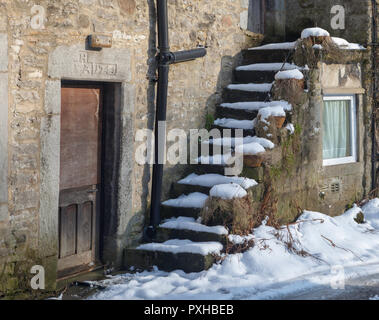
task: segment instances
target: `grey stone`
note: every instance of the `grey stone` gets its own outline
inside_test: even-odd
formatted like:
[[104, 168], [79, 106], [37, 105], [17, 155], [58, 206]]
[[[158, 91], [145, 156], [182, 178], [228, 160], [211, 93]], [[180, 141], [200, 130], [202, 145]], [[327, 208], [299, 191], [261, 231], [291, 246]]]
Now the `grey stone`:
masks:
[[1, 221], [5, 221], [7, 220], [9, 216], [8, 211], [8, 207], [7, 203], [4, 203], [0, 204], [0, 223]]
[[0, 72], [7, 72], [8, 68], [8, 38], [7, 34], [1, 33], [0, 34]]
[[0, 202], [8, 202], [8, 192], [7, 188], [8, 184], [7, 182], [8, 176], [8, 74], [0, 74], [0, 95], [1, 99], [0, 104]]
[[58, 80], [47, 80], [46, 83], [45, 99], [45, 103], [44, 107], [46, 114], [60, 114], [61, 106], [61, 82]]
[[103, 49], [100, 51], [93, 51], [85, 50], [85, 44], [70, 46], [60, 46], [53, 51], [49, 57], [49, 64], [48, 75], [52, 78], [80, 80], [113, 81], [131, 81], [131, 64], [130, 51], [127, 49], [109, 48]]
[[44, 117], [41, 122], [41, 176], [40, 199], [40, 242], [39, 247], [44, 256], [53, 255], [57, 253], [58, 243], [58, 218], [59, 196], [59, 183], [60, 161], [60, 116], [56, 115]]

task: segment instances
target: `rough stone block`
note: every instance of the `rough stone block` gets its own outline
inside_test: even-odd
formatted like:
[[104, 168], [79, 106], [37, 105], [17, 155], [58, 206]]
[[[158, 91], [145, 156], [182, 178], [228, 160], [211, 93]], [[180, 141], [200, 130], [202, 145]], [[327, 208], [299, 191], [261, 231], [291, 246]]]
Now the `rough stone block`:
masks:
[[7, 34], [3, 33], [0, 33], [0, 72], [7, 72], [8, 68], [8, 38]]

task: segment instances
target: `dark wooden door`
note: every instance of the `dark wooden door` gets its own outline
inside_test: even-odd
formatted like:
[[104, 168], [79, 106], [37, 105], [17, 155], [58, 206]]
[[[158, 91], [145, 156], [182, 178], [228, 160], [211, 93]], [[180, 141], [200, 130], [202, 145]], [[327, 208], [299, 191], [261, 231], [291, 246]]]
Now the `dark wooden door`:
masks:
[[58, 276], [62, 276], [91, 268], [97, 262], [98, 254], [98, 240], [99, 212], [100, 208], [99, 201], [99, 191], [101, 187], [101, 123], [102, 91], [100, 87], [62, 87], [61, 94], [61, 116], [60, 173], [59, 225], [59, 247]]
[[249, 3], [249, 7], [248, 30], [259, 34], [264, 34], [265, 30], [265, 9], [266, 5], [265, 4], [265, 0], [250, 0]]

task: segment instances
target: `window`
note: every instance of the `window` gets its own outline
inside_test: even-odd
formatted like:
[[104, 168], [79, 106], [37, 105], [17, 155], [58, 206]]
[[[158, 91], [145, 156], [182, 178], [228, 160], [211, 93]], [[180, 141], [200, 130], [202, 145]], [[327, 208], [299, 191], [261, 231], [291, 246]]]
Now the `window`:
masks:
[[352, 163], [357, 161], [356, 152], [356, 117], [355, 96], [324, 96], [323, 121], [323, 162], [324, 166], [328, 166], [340, 164]]

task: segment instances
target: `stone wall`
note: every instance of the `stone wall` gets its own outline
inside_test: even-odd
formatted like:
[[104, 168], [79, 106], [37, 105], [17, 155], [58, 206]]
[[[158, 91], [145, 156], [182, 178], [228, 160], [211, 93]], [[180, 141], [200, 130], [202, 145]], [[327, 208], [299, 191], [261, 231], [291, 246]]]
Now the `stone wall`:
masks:
[[[351, 42], [365, 44], [369, 43], [369, 26], [371, 22], [371, 0], [345, 0], [341, 1], [311, 0], [290, 0], [286, 2], [286, 36], [288, 40], [294, 40], [298, 38], [302, 30], [309, 27], [320, 27], [329, 31], [334, 36], [344, 38]], [[333, 30], [331, 26], [331, 20], [334, 15], [331, 12], [331, 8], [336, 5], [341, 5], [345, 7], [345, 30]]]
[[[19, 288], [22, 281], [29, 277], [29, 266], [42, 258], [48, 258], [50, 283], [54, 284], [56, 268], [56, 239], [52, 242], [45, 232], [56, 233], [56, 218], [48, 219], [54, 215], [46, 205], [56, 203], [57, 199], [50, 192], [49, 184], [55, 179], [47, 174], [58, 170], [58, 164], [50, 160], [57, 156], [57, 145], [51, 144], [52, 137], [59, 137], [59, 95], [55, 96], [50, 93], [59, 90], [59, 78], [64, 78], [67, 69], [62, 69], [61, 75], [51, 71], [54, 53], [65, 48], [84, 48], [86, 37], [94, 33], [105, 33], [113, 36], [113, 50], [125, 51], [129, 58], [125, 79], [115, 79], [124, 83], [124, 103], [128, 109], [123, 118], [123, 132], [125, 144], [132, 142], [133, 134], [139, 129], [152, 128], [154, 119], [155, 77], [155, 1], [123, 0], [0, 0], [0, 137], [0, 275], [0, 291]], [[212, 111], [221, 94], [221, 90], [229, 81], [240, 50], [252, 45], [252, 40], [240, 29], [241, 17], [245, 4], [239, 0], [218, 1], [204, 0], [175, 1], [169, 0], [170, 36], [172, 50], [189, 49], [199, 45], [207, 46], [208, 54], [204, 59], [173, 66], [170, 74], [169, 95], [168, 126], [186, 129], [203, 127], [207, 113]], [[132, 161], [134, 165], [121, 168], [123, 192], [121, 200], [128, 209], [120, 218], [117, 240], [129, 246], [139, 240], [146, 210], [151, 176], [150, 166], [139, 166]], [[167, 167], [164, 186], [169, 186], [181, 173], [180, 169]], [[122, 156], [128, 164], [134, 153], [125, 151]], [[5, 187], [6, 168], [8, 168], [8, 188]], [[95, 81], [95, 74], [88, 78]], [[75, 53], [68, 50], [67, 56]]]

